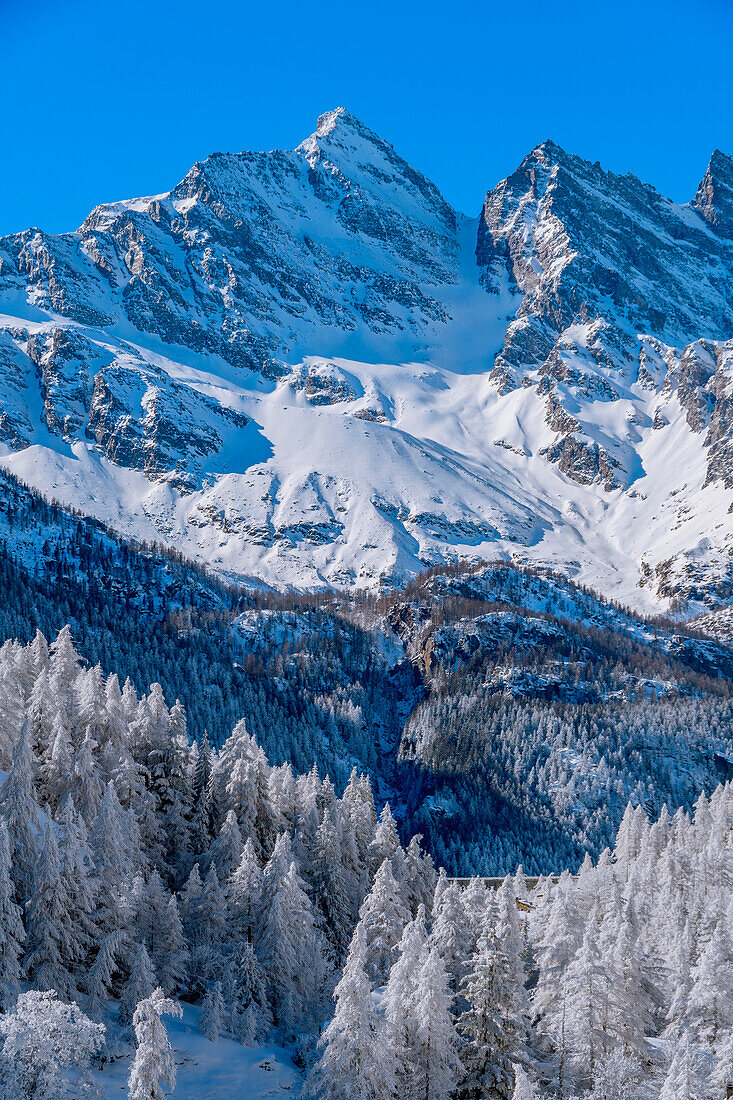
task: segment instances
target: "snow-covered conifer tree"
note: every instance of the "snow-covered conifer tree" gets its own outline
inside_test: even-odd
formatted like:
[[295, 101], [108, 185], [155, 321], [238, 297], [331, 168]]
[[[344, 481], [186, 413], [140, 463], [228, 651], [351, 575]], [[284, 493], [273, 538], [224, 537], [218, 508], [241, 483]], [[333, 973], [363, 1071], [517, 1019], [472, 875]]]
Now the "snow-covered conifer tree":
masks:
[[212, 865], [204, 881], [200, 897], [197, 904], [196, 917], [198, 925], [192, 947], [192, 961], [191, 972], [197, 988], [205, 987], [210, 983], [221, 978], [224, 965], [224, 945], [227, 938], [227, 911], [225, 894], [220, 884], [215, 865]]
[[199, 1021], [199, 1029], [206, 1038], [213, 1042], [217, 1041], [224, 1027], [225, 1011], [225, 1004], [222, 989], [222, 981], [217, 979], [207, 988], [202, 1004]]
[[325, 935], [331, 947], [336, 968], [339, 968], [349, 945], [351, 930], [350, 916], [352, 908], [349, 897], [339, 835], [330, 810], [326, 809], [321, 823], [317, 831], [315, 855], [313, 862], [313, 896], [322, 914]]
[[268, 980], [268, 994], [277, 1026], [286, 1031], [302, 1030], [320, 1010], [322, 984], [324, 975], [322, 938], [317, 928], [314, 910], [297, 870], [287, 834], [281, 834], [263, 875], [263, 920], [261, 937], [257, 949]]
[[335, 1012], [319, 1043], [320, 1056], [309, 1077], [306, 1087], [306, 1095], [314, 1100], [384, 1100], [395, 1095], [395, 1067], [390, 1045], [386, 1038], [384, 1025], [371, 997], [371, 988], [366, 971], [367, 945], [364, 928], [358, 924], [353, 936], [342, 975], [334, 994], [336, 1002]]
[[87, 1011], [93, 1019], [98, 1020], [102, 1017], [107, 1001], [113, 993], [115, 977], [119, 969], [121, 959], [125, 958], [129, 952], [124, 933], [120, 930], [115, 930], [106, 934], [102, 939], [94, 961], [84, 981], [87, 994]]
[[702, 1081], [688, 1037], [684, 1036], [674, 1047], [671, 1062], [659, 1095], [659, 1100], [699, 1100], [704, 1095]]
[[230, 918], [230, 928], [232, 935], [250, 942], [254, 942], [259, 939], [263, 873], [257, 858], [253, 841], [250, 836], [245, 844], [239, 863], [230, 878], [227, 887], [227, 899]]
[[462, 1056], [465, 1068], [465, 1077], [461, 1085], [460, 1093], [462, 1100], [479, 1100], [486, 1096], [509, 1098], [513, 1083], [512, 1062], [517, 1050], [520, 1025], [515, 1013], [516, 1005], [516, 991], [514, 977], [509, 968], [493, 923], [487, 921], [480, 933], [471, 969], [462, 982], [461, 992], [466, 1008], [459, 1018], [458, 1027], [465, 1044]]
[[514, 1064], [512, 1068], [515, 1082], [513, 1090], [511, 1094], [511, 1100], [540, 1100], [539, 1095], [535, 1086], [522, 1066], [518, 1064]]
[[71, 790], [75, 803], [86, 824], [90, 825], [96, 817], [104, 791], [104, 787], [96, 754], [97, 743], [87, 734], [73, 756]]
[[26, 936], [23, 924], [21, 907], [14, 901], [14, 888], [10, 873], [10, 848], [6, 823], [0, 819], [0, 1012], [10, 1012], [14, 1006], [19, 992], [21, 975], [20, 962]]
[[73, 799], [69, 795], [57, 820], [60, 826], [59, 851], [64, 887], [68, 907], [73, 919], [72, 953], [67, 961], [73, 972], [83, 972], [91, 954], [99, 939], [99, 930], [96, 918], [96, 893], [93, 875], [94, 868], [85, 823], [74, 807]]
[[39, 809], [35, 799], [34, 782], [34, 762], [30, 741], [28, 724], [24, 722], [19, 736], [13, 748], [11, 769], [0, 790], [0, 810], [6, 822], [10, 847], [12, 872], [17, 901], [24, 905], [30, 894], [38, 852], [36, 837], [40, 829]]
[[420, 906], [416, 917], [405, 926], [381, 1001], [381, 1006], [387, 1026], [387, 1038], [395, 1059], [396, 1091], [401, 1100], [419, 1100], [419, 1080], [414, 1073], [414, 1053], [418, 1044], [418, 1028], [417, 1009], [419, 977], [429, 953], [424, 908]]
[[715, 1059], [715, 1064], [711, 1075], [710, 1084], [713, 1096], [725, 1097], [727, 1086], [733, 1086], [733, 1030], [730, 1030], [722, 1040], [716, 1044]]
[[53, 990], [47, 991], [32, 990], [21, 994], [13, 1011], [0, 1015], [0, 1033], [4, 1038], [0, 1060], [0, 1100], [81, 1100], [85, 1096], [92, 1100], [92, 1092], [87, 1089], [81, 1076], [89, 1065], [92, 1057], [101, 1049], [105, 1030], [101, 1024], [94, 1023], [74, 1004], [61, 1003]]
[[34, 881], [26, 916], [27, 939], [24, 972], [26, 979], [41, 990], [55, 990], [66, 1000], [72, 1000], [77, 991], [75, 982], [68, 969], [69, 963], [75, 957], [74, 940], [74, 915], [70, 908], [61, 870], [60, 858], [52, 824], [48, 818], [44, 822], [42, 847], [34, 873]]
[[212, 844], [210, 850], [211, 861], [215, 865], [220, 882], [226, 882], [239, 864], [244, 844], [235, 813], [230, 809], [227, 813], [218, 835]]
[[273, 1022], [266, 990], [265, 976], [251, 943], [245, 941], [234, 948], [224, 974], [223, 985], [228, 1022], [227, 1031], [243, 1045], [252, 1046], [263, 1041], [272, 1026]]
[[16, 682], [8, 669], [0, 666], [0, 769], [9, 770], [11, 766], [14, 747], [19, 739], [25, 718], [25, 714], [22, 697], [18, 691]]
[[123, 987], [119, 1007], [118, 1020], [120, 1024], [127, 1025], [131, 1023], [138, 1003], [151, 996], [156, 986], [156, 979], [155, 970], [144, 944], [140, 943], [134, 953], [132, 967], [128, 978]]
[[461, 981], [471, 963], [471, 933], [460, 887], [454, 883], [443, 887], [438, 894], [433, 913], [430, 943], [438, 949], [451, 979], [453, 992], [457, 992]]
[[389, 803], [386, 803], [379, 817], [370, 846], [370, 857], [372, 866], [376, 871], [386, 859], [390, 860], [391, 868], [396, 879], [401, 882], [403, 878], [405, 869], [405, 858]]
[[126, 889], [136, 870], [137, 847], [130, 818], [120, 805], [114, 785], [111, 781], [107, 786], [89, 836], [89, 843], [95, 867], [95, 884], [98, 907], [97, 919], [102, 934], [124, 928], [129, 916], [125, 901]]
[[719, 1036], [733, 1030], [733, 949], [725, 915], [721, 915], [713, 934], [691, 974], [692, 984], [687, 1002], [686, 1017], [687, 1030], [690, 1037], [714, 1049]]
[[165, 997], [161, 989], [157, 987], [149, 997], [139, 1003], [133, 1015], [133, 1026], [137, 1043], [137, 1047], [128, 1078], [128, 1100], [165, 1100], [164, 1084], [175, 1087], [176, 1071], [173, 1053], [165, 1026], [160, 1018], [164, 1015], [182, 1016], [182, 1009], [178, 1002]]
[[431, 910], [437, 877], [433, 861], [429, 853], [422, 851], [420, 843], [422, 837], [416, 834], [410, 840], [405, 855], [405, 863], [402, 887], [406, 902], [412, 914], [416, 913], [419, 905], [423, 904], [428, 914]]
[[608, 974], [610, 960], [604, 961], [599, 948], [597, 918], [592, 911], [587, 920], [583, 940], [578, 950], [569, 963], [562, 978], [564, 995], [562, 1029], [558, 1020], [553, 1021], [553, 1037], [562, 1057], [563, 1052], [579, 1080], [587, 1084], [592, 1081], [598, 1061], [610, 1052], [615, 1041], [608, 1026], [611, 1015]]
[[400, 888], [394, 876], [390, 859], [385, 858], [378, 870], [371, 890], [360, 907], [359, 916], [365, 932], [367, 944], [367, 971], [376, 985], [383, 985], [388, 977], [390, 968], [396, 957], [397, 948], [410, 915], [402, 899]]
[[459, 1057], [459, 1038], [454, 1025], [450, 1009], [452, 998], [448, 976], [437, 950], [432, 948], [418, 975], [416, 1017], [418, 1042], [412, 1058], [420, 1095], [427, 1100], [442, 1100], [452, 1094], [463, 1072], [463, 1067]]
[[189, 951], [184, 937], [177, 899], [171, 894], [159, 926], [159, 940], [160, 948], [156, 965], [160, 984], [167, 996], [176, 995], [187, 984], [190, 958]]

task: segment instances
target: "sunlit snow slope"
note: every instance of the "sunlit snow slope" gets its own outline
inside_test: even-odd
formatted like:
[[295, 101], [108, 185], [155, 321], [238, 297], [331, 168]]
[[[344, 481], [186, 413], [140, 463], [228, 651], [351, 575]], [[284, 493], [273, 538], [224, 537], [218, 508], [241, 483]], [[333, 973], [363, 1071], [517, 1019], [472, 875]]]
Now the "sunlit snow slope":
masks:
[[161, 540], [229, 575], [280, 586], [389, 586], [435, 562], [497, 557], [553, 566], [611, 596], [643, 608], [720, 606], [732, 595], [733, 484], [733, 161], [716, 151], [693, 202], [679, 207], [631, 176], [616, 177], [546, 142], [530, 153], [515, 172], [489, 192], [479, 218], [455, 213], [432, 184], [341, 108], [321, 117], [316, 133], [293, 152], [216, 154], [196, 166], [170, 194], [97, 207], [77, 232], [53, 237], [36, 229], [0, 240], [0, 446], [3, 464], [30, 484], [130, 535]]

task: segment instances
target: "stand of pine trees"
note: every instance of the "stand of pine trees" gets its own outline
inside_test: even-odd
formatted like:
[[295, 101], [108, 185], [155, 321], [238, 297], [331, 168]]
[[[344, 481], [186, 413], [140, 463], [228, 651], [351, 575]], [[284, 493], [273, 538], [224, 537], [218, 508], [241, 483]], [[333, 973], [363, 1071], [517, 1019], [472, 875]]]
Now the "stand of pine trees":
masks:
[[93, 1095], [88, 1065], [137, 1044], [128, 1088], [135, 1100], [161, 1096], [176, 1072], [161, 1016], [177, 1012], [181, 999], [200, 1004], [200, 1029], [213, 1042], [223, 1035], [250, 1046], [272, 1039], [290, 1045], [306, 1070], [305, 1093], [314, 1100], [525, 1100], [535, 1097], [598, 1100], [713, 1100], [733, 1076], [733, 784], [698, 798], [693, 817], [680, 810], [651, 822], [640, 807], [626, 809], [614, 846], [572, 875], [540, 879], [531, 891], [521, 869], [493, 890], [481, 878], [458, 884], [437, 873], [415, 838], [404, 848], [388, 804], [378, 815], [369, 779], [354, 770], [340, 795], [315, 769], [297, 776], [288, 763], [274, 767], [240, 721], [218, 751], [205, 738], [189, 743], [184, 707], [168, 705], [157, 683], [146, 695], [81, 663], [68, 628], [49, 646], [41, 633], [27, 646], [11, 644], [0, 650], [0, 910], [0, 1100]]

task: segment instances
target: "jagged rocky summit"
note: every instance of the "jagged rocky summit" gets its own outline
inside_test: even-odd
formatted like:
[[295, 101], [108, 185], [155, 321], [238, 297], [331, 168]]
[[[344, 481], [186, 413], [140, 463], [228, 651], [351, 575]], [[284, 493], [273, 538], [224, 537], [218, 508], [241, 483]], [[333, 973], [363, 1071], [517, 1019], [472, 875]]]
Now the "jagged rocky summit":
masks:
[[692, 202], [679, 206], [633, 176], [616, 176], [545, 141], [487, 195], [478, 219], [454, 211], [435, 186], [347, 111], [338, 109], [320, 117], [316, 132], [293, 151], [211, 155], [167, 194], [98, 206], [75, 233], [49, 235], [36, 228], [0, 240], [0, 462], [26, 482], [131, 536], [161, 540], [235, 578], [299, 587], [391, 585], [436, 562], [485, 558], [551, 566], [639, 608], [715, 609], [733, 595], [731, 555], [733, 488], [733, 159], [716, 150]]

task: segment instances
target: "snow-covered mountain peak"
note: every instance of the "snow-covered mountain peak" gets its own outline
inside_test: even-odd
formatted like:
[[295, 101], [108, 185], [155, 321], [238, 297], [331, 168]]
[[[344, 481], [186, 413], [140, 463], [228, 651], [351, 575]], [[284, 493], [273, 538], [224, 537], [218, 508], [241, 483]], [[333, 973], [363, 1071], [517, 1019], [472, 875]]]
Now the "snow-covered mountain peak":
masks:
[[319, 116], [317, 126], [315, 137], [322, 138], [328, 135], [335, 129], [337, 125], [343, 127], [351, 127], [360, 130], [365, 129], [361, 123], [344, 107], [338, 107], [330, 111], [326, 112]]
[[733, 157], [716, 149], [713, 153], [705, 174], [697, 190], [692, 206], [717, 234], [728, 239], [733, 238]]
[[732, 595], [733, 418], [732, 412], [733, 251], [725, 233], [731, 158], [716, 152], [694, 204], [680, 207], [634, 176], [618, 176], [545, 140], [487, 194], [479, 220], [457, 214], [431, 182], [346, 109], [322, 114], [315, 132], [293, 151], [213, 153], [166, 194], [97, 206], [77, 233], [53, 235], [34, 230], [0, 239], [0, 439], [5, 463], [32, 484], [139, 537], [161, 539], [229, 574], [303, 586], [390, 584], [434, 562], [501, 557], [558, 567], [616, 597], [649, 607], [670, 600], [716, 603]]

